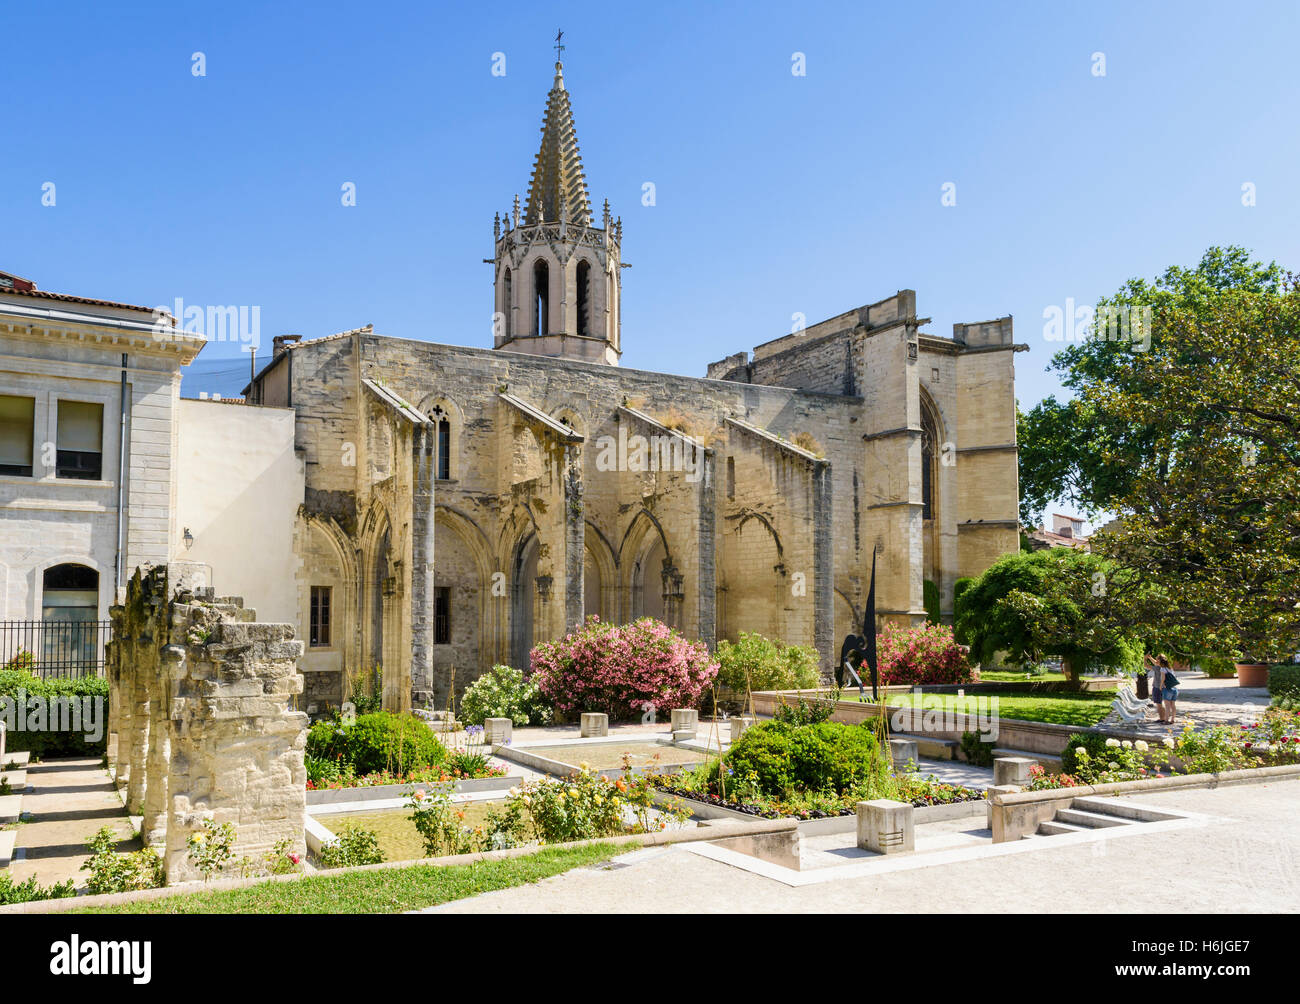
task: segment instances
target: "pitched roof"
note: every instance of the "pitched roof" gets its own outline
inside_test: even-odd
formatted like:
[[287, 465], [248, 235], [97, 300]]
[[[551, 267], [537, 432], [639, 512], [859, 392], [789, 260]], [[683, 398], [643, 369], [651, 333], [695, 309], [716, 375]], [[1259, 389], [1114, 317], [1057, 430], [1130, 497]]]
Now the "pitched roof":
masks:
[[564, 220], [589, 227], [592, 219], [590, 201], [577, 142], [571, 106], [562, 74], [562, 63], [556, 62], [554, 83], [549, 93], [543, 124], [541, 146], [535, 161], [529, 191], [525, 220], [529, 224], [560, 221], [562, 204]]

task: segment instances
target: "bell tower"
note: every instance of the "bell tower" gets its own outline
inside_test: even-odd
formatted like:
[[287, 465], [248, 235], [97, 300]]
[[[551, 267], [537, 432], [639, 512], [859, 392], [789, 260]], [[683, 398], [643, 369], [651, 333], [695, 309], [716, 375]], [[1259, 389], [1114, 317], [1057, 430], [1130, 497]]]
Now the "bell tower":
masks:
[[[540, 149], [535, 160], [523, 215], [517, 194], [511, 211], [494, 219], [494, 349], [618, 365], [621, 354], [621, 219], [611, 219], [608, 200], [603, 203], [601, 226], [595, 226], [561, 63], [557, 58], [553, 85], [548, 94]], [[563, 50], [557, 35], [557, 57]]]

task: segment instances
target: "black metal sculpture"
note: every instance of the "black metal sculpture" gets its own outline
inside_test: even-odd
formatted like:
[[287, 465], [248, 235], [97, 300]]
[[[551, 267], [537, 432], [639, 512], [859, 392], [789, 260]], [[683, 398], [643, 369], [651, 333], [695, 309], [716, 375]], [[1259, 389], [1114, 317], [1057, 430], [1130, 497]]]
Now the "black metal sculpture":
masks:
[[841, 687], [846, 686], [847, 678], [851, 677], [858, 686], [860, 697], [865, 695], [861, 671], [864, 664], [869, 670], [873, 701], [878, 701], [878, 669], [876, 645], [875, 606], [876, 553], [873, 546], [872, 571], [861, 635], [850, 634], [844, 639], [835, 673], [836, 684]]

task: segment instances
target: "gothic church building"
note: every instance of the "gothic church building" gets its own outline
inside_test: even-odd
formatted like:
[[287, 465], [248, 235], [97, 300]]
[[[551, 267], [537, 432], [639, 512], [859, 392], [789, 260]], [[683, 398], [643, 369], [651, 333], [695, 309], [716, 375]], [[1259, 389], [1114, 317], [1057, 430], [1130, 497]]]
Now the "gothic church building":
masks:
[[879, 618], [917, 624], [931, 610], [950, 617], [955, 579], [977, 574], [1018, 543], [1014, 378], [1011, 318], [956, 325], [951, 338], [924, 333], [911, 289], [723, 359], [698, 379], [621, 368], [621, 226], [605, 203], [598, 220], [586, 183], [561, 63], [557, 63], [527, 197], [495, 225], [495, 345], [479, 349], [379, 336], [367, 327], [309, 341], [278, 337], [273, 357], [245, 390], [248, 403], [292, 408], [306, 485], [295, 532], [298, 608], [309, 703], [338, 704], [356, 674], [382, 665], [386, 707], [445, 702], [495, 661], [526, 667], [531, 646], [575, 628], [591, 615], [618, 622], [651, 615], [708, 644], [749, 631], [818, 648], [826, 675], [845, 635], [860, 626], [875, 549]]

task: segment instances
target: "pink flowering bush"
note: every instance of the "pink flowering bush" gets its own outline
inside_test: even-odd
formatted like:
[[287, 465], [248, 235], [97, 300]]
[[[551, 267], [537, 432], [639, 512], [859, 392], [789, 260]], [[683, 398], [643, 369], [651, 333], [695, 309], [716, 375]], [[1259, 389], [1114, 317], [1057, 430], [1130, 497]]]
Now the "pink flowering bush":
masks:
[[878, 637], [878, 660], [881, 685], [923, 685], [956, 684], [972, 682], [973, 676], [967, 657], [967, 649], [955, 641], [951, 627], [943, 624], [930, 624], [909, 628], [887, 623]]
[[531, 651], [532, 680], [557, 710], [571, 714], [591, 711], [607, 713], [614, 721], [638, 717], [651, 708], [662, 714], [675, 708], [694, 707], [716, 676], [719, 665], [702, 642], [691, 642], [663, 623], [647, 617], [619, 627], [592, 617], [584, 627], [556, 642], [540, 644]]

